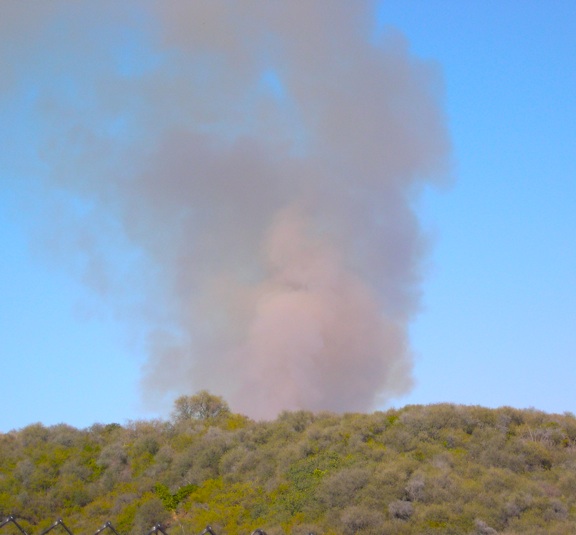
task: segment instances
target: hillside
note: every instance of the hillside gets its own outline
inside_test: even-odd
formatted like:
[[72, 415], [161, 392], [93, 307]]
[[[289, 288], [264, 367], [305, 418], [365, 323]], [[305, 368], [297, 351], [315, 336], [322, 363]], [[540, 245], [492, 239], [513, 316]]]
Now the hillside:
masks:
[[[499, 409], [450, 405], [413, 406], [370, 414], [284, 413], [272, 422], [254, 422], [243, 416], [230, 413], [223, 401], [220, 410], [198, 412], [181, 403], [170, 421], [136, 421], [124, 426], [96, 424], [82, 431], [63, 424], [49, 427], [38, 424], [0, 435], [0, 520], [13, 513], [28, 532], [36, 535], [61, 516], [76, 534], [91, 534], [109, 519], [120, 534], [144, 534], [159, 521], [173, 534], [199, 534], [209, 523], [218, 535], [248, 534], [260, 527], [270, 535], [315, 533], [319, 534], [576, 534], [576, 418], [572, 414], [552, 415], [533, 410]], [[0, 530], [8, 535], [18, 531], [8, 524]], [[179, 402], [194, 400], [194, 395]]]

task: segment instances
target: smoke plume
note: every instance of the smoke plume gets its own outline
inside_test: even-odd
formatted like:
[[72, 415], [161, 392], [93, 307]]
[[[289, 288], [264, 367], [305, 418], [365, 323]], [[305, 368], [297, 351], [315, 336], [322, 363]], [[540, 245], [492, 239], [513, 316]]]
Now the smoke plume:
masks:
[[[366, 410], [410, 390], [412, 361], [406, 329], [418, 308], [424, 242], [413, 208], [414, 197], [425, 183], [439, 179], [449, 146], [439, 105], [439, 79], [434, 66], [411, 57], [405, 38], [391, 30], [376, 33], [374, 4], [361, 1], [170, 0], [143, 2], [49, 2], [40, 15], [38, 4], [5, 1], [0, 8], [14, 30], [0, 60], [4, 94], [16, 94], [26, 85], [37, 120], [38, 150], [48, 169], [50, 188], [56, 188], [75, 223], [64, 222], [61, 234], [73, 235], [87, 253], [85, 280], [114, 298], [115, 282], [132, 280], [147, 310], [149, 356], [141, 379], [147, 391], [169, 396], [205, 389], [224, 396], [234, 410], [267, 419], [286, 409]], [[129, 261], [113, 252], [129, 245], [135, 253]]]

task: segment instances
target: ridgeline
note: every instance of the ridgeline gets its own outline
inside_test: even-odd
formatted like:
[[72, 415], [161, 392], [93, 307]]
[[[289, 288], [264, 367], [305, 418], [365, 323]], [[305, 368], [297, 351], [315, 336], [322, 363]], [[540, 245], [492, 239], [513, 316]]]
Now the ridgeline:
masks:
[[[121, 535], [146, 533], [159, 522], [174, 534], [197, 534], [210, 524], [219, 535], [248, 534], [260, 527], [269, 535], [292, 534], [448, 534], [461, 535], [522, 534], [563, 535], [576, 532], [576, 418], [573, 414], [553, 415], [538, 411], [444, 404], [408, 407], [369, 414], [346, 414], [285, 412], [272, 422], [256, 422], [230, 411], [222, 399], [205, 392], [177, 400], [171, 421], [136, 421], [123, 426], [97, 424], [82, 430], [63, 424], [48, 427], [36, 424], [0, 435], [0, 520], [13, 514], [28, 533], [39, 533], [61, 516], [76, 533], [92, 533], [96, 527], [110, 520]], [[18, 531], [8, 526], [1, 529], [7, 535]]]

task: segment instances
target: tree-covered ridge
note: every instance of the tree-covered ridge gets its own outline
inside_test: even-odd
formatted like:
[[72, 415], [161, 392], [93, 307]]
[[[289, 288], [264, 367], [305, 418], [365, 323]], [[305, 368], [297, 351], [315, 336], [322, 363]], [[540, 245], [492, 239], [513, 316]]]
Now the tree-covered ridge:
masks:
[[[36, 535], [61, 516], [76, 533], [90, 533], [109, 519], [121, 534], [143, 534], [159, 521], [174, 533], [197, 534], [209, 523], [219, 535], [248, 534], [260, 527], [270, 534], [325, 534], [576, 534], [576, 417], [508, 408], [492, 409], [445, 404], [414, 406], [370, 414], [344, 414], [285, 412], [272, 422], [255, 422], [229, 411], [225, 404], [200, 415], [183, 401], [170, 421], [137, 421], [124, 426], [96, 424], [82, 431], [63, 424], [48, 427], [38, 424], [0, 435], [0, 518], [14, 513], [26, 530]], [[6, 526], [1, 530], [10, 535], [13, 528]]]

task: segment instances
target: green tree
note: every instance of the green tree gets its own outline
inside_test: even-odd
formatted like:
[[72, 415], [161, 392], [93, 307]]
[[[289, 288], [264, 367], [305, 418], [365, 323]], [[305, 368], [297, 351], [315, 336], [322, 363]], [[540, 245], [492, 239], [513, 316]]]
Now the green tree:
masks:
[[203, 390], [192, 396], [182, 395], [175, 400], [172, 415], [173, 420], [177, 423], [193, 420], [207, 420], [230, 414], [230, 410], [228, 405], [222, 397], [214, 395], [205, 390]]

